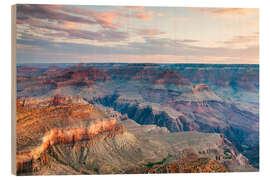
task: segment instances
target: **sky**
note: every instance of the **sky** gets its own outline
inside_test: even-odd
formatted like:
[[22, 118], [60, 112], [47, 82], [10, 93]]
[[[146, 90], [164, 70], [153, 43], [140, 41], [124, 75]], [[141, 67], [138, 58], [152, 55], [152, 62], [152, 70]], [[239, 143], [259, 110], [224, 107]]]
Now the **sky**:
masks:
[[99, 62], [173, 63], [200, 63], [223, 64], [259, 64], [259, 9], [251, 8], [204, 8], [182, 7], [154, 7], [132, 6], [96, 6], [52, 5], [17, 5], [16, 24], [16, 29], [17, 63], [76, 63]]

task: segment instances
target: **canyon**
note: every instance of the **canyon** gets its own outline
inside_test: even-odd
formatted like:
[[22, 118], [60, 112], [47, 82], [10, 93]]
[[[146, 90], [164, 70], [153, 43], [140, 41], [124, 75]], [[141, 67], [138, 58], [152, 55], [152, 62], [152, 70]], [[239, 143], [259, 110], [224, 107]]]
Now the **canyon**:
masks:
[[156, 173], [187, 172], [219, 172], [258, 171], [259, 165], [259, 105], [258, 94], [259, 90], [258, 73], [258, 65], [216, 65], [160, 64], [90, 63], [88, 64], [53, 64], [43, 65], [25, 64], [17, 67], [17, 156], [17, 171], [18, 175], [65, 174], [100, 174], [123, 173]]

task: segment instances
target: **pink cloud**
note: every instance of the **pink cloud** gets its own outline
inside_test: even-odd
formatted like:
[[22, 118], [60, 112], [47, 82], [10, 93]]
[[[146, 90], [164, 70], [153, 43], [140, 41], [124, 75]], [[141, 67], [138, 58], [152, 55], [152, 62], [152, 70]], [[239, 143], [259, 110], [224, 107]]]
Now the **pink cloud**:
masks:
[[79, 7], [75, 7], [69, 8], [70, 7], [62, 9], [66, 12], [70, 12], [74, 14], [87, 17], [87, 18], [92, 20], [95, 21], [96, 24], [98, 24], [104, 28], [110, 28], [115, 29], [119, 27], [122, 23], [119, 19], [122, 15], [119, 11], [103, 11], [101, 12], [95, 11], [91, 9], [86, 9], [88, 10]]
[[243, 16], [250, 15], [258, 13], [258, 9], [254, 8], [189, 8], [187, 9], [194, 10], [198, 10], [202, 12], [208, 13], [217, 16], [232, 16], [236, 15]]
[[87, 10], [82, 8], [57, 5], [18, 5], [18, 13], [17, 20], [18, 24], [29, 23], [31, 24], [33, 20], [42, 20], [55, 21], [60, 24], [68, 26], [73, 27], [77, 25], [88, 25], [92, 24], [95, 25], [99, 25], [104, 28], [109, 28], [116, 29], [121, 25], [121, 21], [118, 20], [120, 16], [120, 12], [116, 11], [107, 11], [99, 12], [88, 9]]
[[144, 36], [152, 36], [166, 34], [165, 32], [162, 32], [156, 29], [140, 29], [142, 30], [138, 30], [138, 34]]
[[245, 35], [235, 36], [231, 39], [226, 41], [222, 41], [220, 42], [226, 44], [230, 46], [235, 45], [242, 45], [257, 44], [259, 43], [259, 35], [256, 33], [252, 34], [254, 35]]
[[120, 13], [116, 11], [105, 11], [103, 12], [93, 12], [92, 15], [100, 25], [106, 28], [112, 28], [114, 29], [119, 27], [122, 23], [123, 22], [119, 21], [118, 20], [120, 16]]
[[75, 8], [69, 9], [65, 9], [65, 11], [71, 12], [78, 15], [82, 15], [94, 20], [95, 22], [104, 28], [110, 28], [115, 29], [119, 27], [122, 23], [123, 22], [118, 19], [124, 15], [117, 11], [105, 11], [99, 12], [88, 9], [87, 10], [77, 7]]
[[81, 26], [85, 26], [88, 25], [84, 23], [80, 23], [69, 21], [63, 21], [59, 23], [62, 23], [60, 24], [64, 26], [64, 28], [71, 29], [72, 28], [76, 28]]
[[165, 15], [161, 13], [157, 13], [157, 16], [163, 16]]
[[153, 11], [147, 11], [145, 12], [141, 11], [136, 13], [136, 17], [143, 20], [152, 20], [154, 15]]
[[251, 12], [252, 10], [253, 12], [253, 9], [245, 8], [222, 8], [218, 9], [218, 8], [213, 11], [214, 14], [227, 15], [235, 14], [240, 15], [246, 15], [246, 14]]

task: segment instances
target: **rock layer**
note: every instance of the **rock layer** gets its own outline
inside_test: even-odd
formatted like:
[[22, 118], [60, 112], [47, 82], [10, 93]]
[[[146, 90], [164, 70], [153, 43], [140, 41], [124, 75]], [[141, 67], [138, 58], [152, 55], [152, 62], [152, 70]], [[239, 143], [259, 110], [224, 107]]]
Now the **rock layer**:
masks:
[[33, 149], [25, 151], [18, 152], [16, 157], [17, 161], [17, 173], [21, 173], [34, 170], [32, 166], [34, 162], [38, 159], [42, 159], [42, 165], [45, 165], [47, 162], [42, 155], [50, 148], [55, 145], [60, 144], [74, 144], [80, 141], [88, 141], [93, 139], [100, 134], [107, 133], [106, 137], [111, 137], [120, 134], [124, 134], [124, 127], [116, 123], [115, 119], [107, 120], [95, 123], [88, 127], [73, 128], [59, 129], [54, 129], [48, 132], [43, 136], [41, 144]]

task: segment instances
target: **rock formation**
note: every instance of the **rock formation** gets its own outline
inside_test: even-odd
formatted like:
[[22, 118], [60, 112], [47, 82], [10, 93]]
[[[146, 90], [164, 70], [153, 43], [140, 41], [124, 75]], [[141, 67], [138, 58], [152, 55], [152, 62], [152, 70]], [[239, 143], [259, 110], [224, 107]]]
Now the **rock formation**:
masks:
[[[259, 134], [258, 67], [253, 65], [222, 65], [156, 64], [124, 64], [120, 63], [98, 64], [54, 65], [18, 65], [17, 70], [17, 144], [18, 160], [18, 174], [88, 174], [137, 172], [141, 173], [156, 172], [184, 172], [183, 167], [188, 172], [217, 172], [225, 170], [223, 166], [229, 171], [254, 171], [250, 164], [257, 168], [259, 167]], [[194, 164], [183, 164], [182, 159], [176, 155], [187, 148], [193, 149], [196, 156]], [[88, 132], [88, 129], [102, 122], [107, 122], [112, 126], [106, 130], [100, 130], [97, 135]], [[52, 133], [47, 143], [42, 139]], [[168, 157], [168, 151], [171, 157], [163, 163], [162, 158]], [[115, 126], [108, 122], [115, 118]], [[150, 168], [146, 167], [148, 163], [156, 165]], [[43, 151], [38, 151], [34, 149], [43, 149]], [[196, 169], [197, 165], [201, 170]]]

